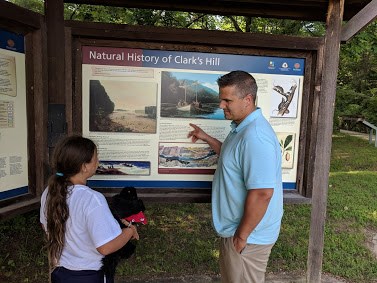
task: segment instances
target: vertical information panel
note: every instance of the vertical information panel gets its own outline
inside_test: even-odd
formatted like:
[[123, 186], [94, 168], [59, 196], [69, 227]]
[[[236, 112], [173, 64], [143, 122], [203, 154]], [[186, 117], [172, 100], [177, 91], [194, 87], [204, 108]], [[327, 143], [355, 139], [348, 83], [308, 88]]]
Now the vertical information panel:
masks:
[[17, 196], [28, 193], [28, 161], [27, 138], [26, 90], [25, 81], [25, 65], [24, 42], [24, 37], [4, 30], [0, 30], [0, 200], [8, 199]]
[[212, 177], [217, 164], [217, 155], [203, 142], [192, 143], [186, 136], [191, 129], [189, 123], [197, 124], [207, 132], [222, 142], [230, 131], [230, 121], [224, 119], [223, 111], [219, 107], [219, 94], [216, 80], [222, 75], [232, 70], [243, 70], [255, 76], [258, 86], [257, 104], [276, 132], [281, 145], [284, 189], [296, 189], [298, 149], [305, 58], [291, 58], [207, 53], [85, 46], [82, 50], [83, 58], [82, 70], [83, 134], [91, 138], [98, 144], [100, 163], [97, 173], [89, 182], [93, 187], [119, 187], [126, 186], [176, 188], [207, 188], [211, 186]]

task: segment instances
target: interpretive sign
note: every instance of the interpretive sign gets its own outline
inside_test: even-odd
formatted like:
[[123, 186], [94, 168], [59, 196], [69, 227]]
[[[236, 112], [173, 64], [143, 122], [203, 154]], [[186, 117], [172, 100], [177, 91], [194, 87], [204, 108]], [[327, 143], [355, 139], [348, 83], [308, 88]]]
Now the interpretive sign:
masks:
[[0, 29], [0, 200], [6, 199], [28, 193], [28, 162], [27, 139], [26, 93], [25, 78], [25, 68], [24, 37]]
[[232, 70], [245, 70], [256, 78], [258, 86], [257, 105], [274, 128], [281, 144], [283, 161], [283, 180], [285, 189], [295, 189], [296, 180], [298, 148], [305, 60], [301, 58], [292, 58], [223, 54], [121, 48], [83, 46], [82, 76], [83, 134], [98, 143], [100, 164], [96, 175], [91, 178], [90, 184], [95, 187], [120, 187], [127, 186], [169, 188], [206, 188], [210, 187], [218, 156], [207, 144], [199, 142], [193, 143], [186, 137], [191, 128], [188, 123], [194, 123], [219, 140], [223, 141], [230, 130], [230, 121], [224, 119], [223, 111], [219, 107], [218, 87], [216, 81], [222, 75]]

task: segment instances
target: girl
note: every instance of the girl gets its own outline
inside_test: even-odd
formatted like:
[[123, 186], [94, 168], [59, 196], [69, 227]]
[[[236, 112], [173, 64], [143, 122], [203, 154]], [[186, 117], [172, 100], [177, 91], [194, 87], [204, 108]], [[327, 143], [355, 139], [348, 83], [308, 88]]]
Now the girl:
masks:
[[69, 283], [81, 282], [100, 283], [105, 282], [104, 275], [101, 269], [101, 260], [105, 255], [115, 252], [123, 246], [131, 239], [140, 239], [135, 226], [125, 223], [127, 228], [122, 229], [112, 215], [105, 198], [102, 194], [93, 190], [86, 185], [87, 179], [94, 175], [98, 166], [98, 159], [96, 145], [89, 139], [78, 136], [71, 136], [62, 140], [55, 149], [53, 159], [53, 173], [48, 182], [48, 186], [43, 193], [41, 198], [40, 221], [47, 235], [47, 243], [49, 263], [51, 270], [51, 282], [56, 283], [60, 282]]

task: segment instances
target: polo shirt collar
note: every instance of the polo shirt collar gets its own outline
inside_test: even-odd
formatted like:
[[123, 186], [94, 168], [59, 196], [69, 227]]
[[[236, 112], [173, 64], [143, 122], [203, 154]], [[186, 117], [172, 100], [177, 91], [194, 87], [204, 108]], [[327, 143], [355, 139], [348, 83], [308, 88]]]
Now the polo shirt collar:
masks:
[[232, 133], [236, 133], [243, 129], [245, 127], [252, 122], [257, 118], [262, 115], [261, 110], [259, 107], [255, 107], [257, 108], [252, 112], [238, 125], [233, 121], [232, 120], [230, 127], [231, 125], [232, 130], [231, 131]]

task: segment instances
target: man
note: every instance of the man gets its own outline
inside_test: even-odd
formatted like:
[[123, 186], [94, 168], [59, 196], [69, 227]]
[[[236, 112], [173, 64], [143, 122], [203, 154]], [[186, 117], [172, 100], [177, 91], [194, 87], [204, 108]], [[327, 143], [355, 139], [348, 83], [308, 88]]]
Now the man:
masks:
[[200, 139], [209, 144], [219, 156], [218, 166], [214, 176], [212, 188], [212, 211], [214, 228], [221, 238], [220, 249], [220, 269], [222, 282], [247, 283], [264, 283], [267, 264], [271, 250], [278, 237], [283, 213], [283, 199], [281, 169], [281, 153], [280, 146], [273, 129], [263, 116], [260, 108], [255, 105], [257, 90], [256, 80], [245, 71], [233, 71], [221, 77], [217, 81], [219, 87], [220, 107], [223, 111], [226, 119], [232, 120], [231, 125], [232, 129], [223, 143], [207, 134], [198, 126], [190, 124], [194, 129], [187, 134], [195, 142]]

